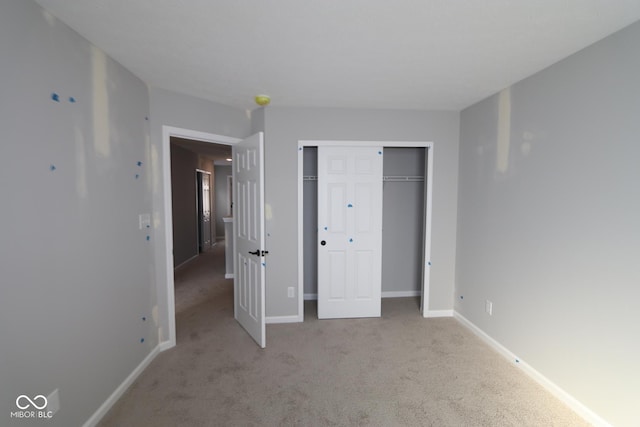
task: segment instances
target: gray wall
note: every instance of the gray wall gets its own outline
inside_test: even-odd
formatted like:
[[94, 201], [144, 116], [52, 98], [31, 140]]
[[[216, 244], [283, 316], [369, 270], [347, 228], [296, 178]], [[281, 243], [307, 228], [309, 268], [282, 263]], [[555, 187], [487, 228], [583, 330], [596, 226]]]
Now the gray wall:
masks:
[[31, 1], [6, 1], [0, 7], [0, 55], [2, 59], [0, 85], [0, 178], [1, 220], [0, 269], [3, 278], [0, 288], [0, 426], [29, 426], [33, 421], [9, 418], [18, 395], [46, 395], [58, 388], [62, 408], [46, 426], [75, 426], [82, 425], [159, 342], [154, 316], [155, 286], [152, 251], [155, 233], [138, 229], [138, 215], [152, 212], [150, 155], [147, 88], [144, 83]]
[[[424, 218], [424, 182], [403, 182], [385, 181], [383, 185], [383, 236], [382, 259], [382, 292], [421, 291], [422, 281], [422, 271], [424, 264], [423, 244]], [[384, 176], [425, 176], [425, 148], [384, 148], [383, 172]]]
[[[164, 190], [162, 160], [162, 129], [163, 125], [240, 138], [248, 136], [251, 130], [250, 114], [244, 111], [190, 96], [156, 88], [149, 88], [150, 106], [150, 123], [153, 183], [152, 187], [154, 226], [154, 250], [155, 274], [157, 278], [158, 312], [163, 313], [167, 312], [168, 297], [167, 293], [166, 238], [164, 230]], [[161, 341], [168, 340], [169, 319], [161, 318], [159, 323]]]
[[173, 266], [176, 267], [198, 255], [198, 233], [196, 196], [196, 170], [198, 166], [198, 155], [171, 143], [171, 169], [172, 203], [173, 243]]
[[[461, 129], [456, 298], [455, 309], [503, 345], [613, 425], [637, 425], [640, 390], [636, 364], [640, 357], [640, 316], [635, 302], [640, 298], [640, 271], [637, 260], [640, 249], [640, 57], [638, 47], [640, 24], [636, 24], [511, 87], [510, 96], [505, 92], [501, 113], [499, 94], [461, 112]], [[493, 317], [484, 314], [485, 298], [493, 301]]]
[[435, 146], [433, 209], [432, 267], [429, 310], [444, 310], [453, 308], [457, 197], [459, 113], [455, 112], [429, 112], [411, 111], [266, 107], [265, 112], [266, 161], [267, 247], [270, 253], [267, 271], [267, 316], [298, 315], [297, 299], [287, 298], [287, 286], [297, 287], [298, 280], [297, 263], [297, 145], [300, 139], [357, 140], [396, 140], [433, 141]]
[[[416, 292], [421, 291], [423, 259], [424, 182], [404, 181], [388, 181], [383, 183], [382, 292]], [[304, 184], [304, 294], [317, 294], [317, 180], [306, 180]], [[383, 176], [425, 176], [425, 148], [384, 148]], [[304, 176], [317, 176], [317, 149], [313, 147], [304, 148]]]
[[232, 176], [232, 170], [231, 166], [225, 166], [217, 165], [215, 168], [215, 205], [216, 203], [215, 222], [216, 234], [219, 239], [224, 239], [225, 234], [223, 218], [228, 216], [227, 205], [228, 190], [227, 185], [227, 177]]
[[265, 107], [260, 107], [262, 108], [257, 108], [251, 111], [250, 117], [251, 123], [251, 134], [254, 134], [258, 132], [264, 132], [265, 128]]

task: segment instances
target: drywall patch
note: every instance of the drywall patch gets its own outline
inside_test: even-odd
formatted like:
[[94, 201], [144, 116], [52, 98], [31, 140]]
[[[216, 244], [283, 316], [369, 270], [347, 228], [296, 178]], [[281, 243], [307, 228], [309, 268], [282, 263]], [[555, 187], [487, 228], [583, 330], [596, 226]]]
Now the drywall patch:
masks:
[[109, 157], [110, 153], [109, 99], [107, 84], [108, 83], [107, 74], [107, 57], [102, 51], [94, 46], [91, 47], [92, 66], [93, 123], [95, 152], [103, 157]]
[[509, 157], [511, 133], [511, 97], [510, 88], [505, 88], [499, 95], [497, 149], [496, 168], [498, 172], [503, 173], [507, 172], [509, 164]]
[[42, 8], [42, 12], [43, 16], [48, 24], [48, 25], [52, 27], [55, 26], [56, 22], [56, 18], [49, 12], [46, 9]]
[[86, 157], [84, 136], [81, 128], [77, 124], [74, 128], [75, 151], [76, 161], [76, 190], [79, 197], [84, 198], [88, 196], [87, 173]]

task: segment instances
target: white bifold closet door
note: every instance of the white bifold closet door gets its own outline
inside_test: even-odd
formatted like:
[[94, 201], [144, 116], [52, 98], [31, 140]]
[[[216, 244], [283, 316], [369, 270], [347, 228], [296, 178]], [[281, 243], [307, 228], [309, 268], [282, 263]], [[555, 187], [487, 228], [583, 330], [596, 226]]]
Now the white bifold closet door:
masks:
[[318, 146], [318, 315], [320, 319], [335, 318], [381, 317], [382, 220], [383, 148], [375, 146]]

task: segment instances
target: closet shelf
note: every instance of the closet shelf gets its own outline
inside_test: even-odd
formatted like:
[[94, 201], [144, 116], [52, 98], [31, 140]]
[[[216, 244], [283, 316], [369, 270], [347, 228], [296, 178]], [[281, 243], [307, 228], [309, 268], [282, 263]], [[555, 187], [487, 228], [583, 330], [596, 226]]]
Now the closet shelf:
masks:
[[[421, 176], [383, 176], [383, 181], [392, 182], [423, 182], [425, 177]], [[317, 176], [303, 176], [303, 181], [317, 181]]]
[[422, 182], [424, 181], [424, 177], [422, 176], [384, 176], [382, 181], [395, 182]]

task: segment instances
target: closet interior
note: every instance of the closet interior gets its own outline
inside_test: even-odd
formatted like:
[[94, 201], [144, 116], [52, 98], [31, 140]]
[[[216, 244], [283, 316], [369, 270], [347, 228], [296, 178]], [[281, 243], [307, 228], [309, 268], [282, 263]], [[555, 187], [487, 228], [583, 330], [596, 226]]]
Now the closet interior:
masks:
[[[424, 262], [425, 193], [427, 158], [427, 149], [423, 147], [385, 147], [383, 162], [383, 217], [382, 246], [382, 298], [394, 297], [421, 296]], [[303, 203], [304, 295], [305, 299], [317, 299], [317, 208], [318, 198], [317, 175], [317, 147], [304, 147], [303, 160]]]

